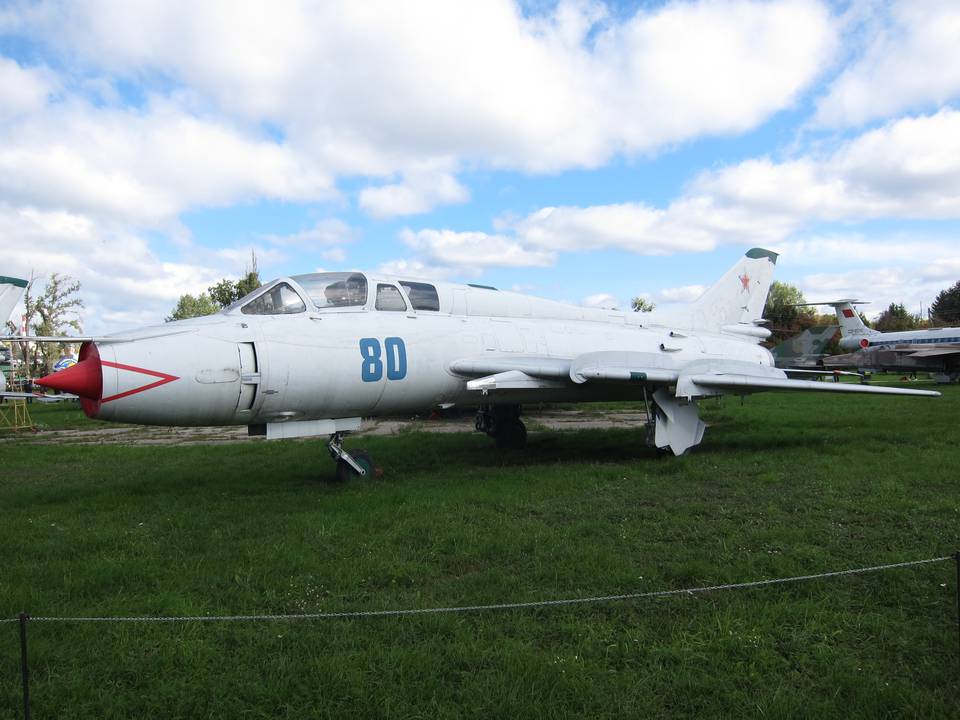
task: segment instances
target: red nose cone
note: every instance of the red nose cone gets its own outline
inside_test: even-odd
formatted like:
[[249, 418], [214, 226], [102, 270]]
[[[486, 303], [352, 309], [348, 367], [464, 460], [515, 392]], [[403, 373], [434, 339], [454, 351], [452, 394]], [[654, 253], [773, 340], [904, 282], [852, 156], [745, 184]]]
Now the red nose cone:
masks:
[[84, 342], [81, 346], [78, 363], [68, 368], [35, 381], [35, 384], [75, 394], [81, 398], [80, 402], [85, 414], [92, 418], [98, 416], [102, 394], [102, 367], [98, 349], [93, 342]]
[[95, 400], [100, 398], [102, 390], [102, 376], [100, 363], [98, 358], [87, 358], [72, 366], [35, 381], [36, 384], [61, 391], [75, 394], [83, 398]]

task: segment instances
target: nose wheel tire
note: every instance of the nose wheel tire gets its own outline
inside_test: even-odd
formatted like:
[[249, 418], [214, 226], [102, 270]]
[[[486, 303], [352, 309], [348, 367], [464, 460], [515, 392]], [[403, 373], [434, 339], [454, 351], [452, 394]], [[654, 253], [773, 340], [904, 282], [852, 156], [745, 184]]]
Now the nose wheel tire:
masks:
[[350, 453], [353, 460], [363, 469], [365, 474], [362, 476], [348, 463], [342, 459], [337, 461], [336, 465], [335, 476], [337, 482], [343, 482], [362, 477], [365, 479], [370, 479], [376, 477], [377, 473], [374, 463], [370, 455], [366, 452], [362, 450], [355, 450]]

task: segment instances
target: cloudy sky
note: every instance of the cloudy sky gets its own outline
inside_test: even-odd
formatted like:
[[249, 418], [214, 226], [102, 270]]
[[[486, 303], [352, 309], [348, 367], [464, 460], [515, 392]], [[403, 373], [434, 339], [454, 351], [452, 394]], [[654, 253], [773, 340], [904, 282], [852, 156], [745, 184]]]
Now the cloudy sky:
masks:
[[15, 1], [0, 2], [0, 275], [68, 273], [83, 282], [85, 331], [101, 332], [161, 321], [184, 292], [198, 293], [222, 277], [239, 277], [255, 250], [263, 278], [322, 269], [366, 269], [491, 284], [575, 303], [624, 306], [636, 294], [662, 304], [692, 299], [749, 247], [760, 245], [782, 252], [777, 278], [799, 285], [811, 301], [852, 295], [872, 300], [874, 313], [893, 300], [915, 311], [960, 278], [960, 10], [957, 0], [860, 1], [732, 0], [606, 2], [530, 0], [307, 1], [161, 0]]

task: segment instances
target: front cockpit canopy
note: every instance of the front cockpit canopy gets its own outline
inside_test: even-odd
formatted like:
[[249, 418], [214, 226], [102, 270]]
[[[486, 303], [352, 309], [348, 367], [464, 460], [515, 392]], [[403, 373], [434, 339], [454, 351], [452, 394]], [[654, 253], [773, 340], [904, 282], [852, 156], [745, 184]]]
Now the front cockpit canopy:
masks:
[[281, 282], [266, 290], [254, 299], [242, 306], [241, 313], [249, 315], [271, 315], [300, 313], [306, 311], [306, 306], [299, 294], [288, 284]]

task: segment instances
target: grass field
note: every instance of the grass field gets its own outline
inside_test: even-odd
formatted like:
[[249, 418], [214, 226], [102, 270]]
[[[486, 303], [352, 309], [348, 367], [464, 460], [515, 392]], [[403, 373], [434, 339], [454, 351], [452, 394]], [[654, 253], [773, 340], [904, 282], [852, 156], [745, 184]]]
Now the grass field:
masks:
[[[770, 395], [709, 405], [707, 439], [685, 458], [657, 458], [642, 445], [642, 431], [533, 432], [525, 452], [497, 453], [485, 436], [415, 433], [357, 440], [385, 469], [384, 479], [333, 485], [331, 464], [320, 441], [180, 447], [62, 446], [16, 443], [0, 445], [0, 615], [180, 615], [286, 613], [465, 605], [611, 594], [737, 582], [947, 555], [960, 548], [959, 424], [960, 388], [946, 388], [940, 400]], [[715, 594], [547, 609], [393, 618], [223, 624], [30, 624], [33, 708], [35, 718], [224, 717], [542, 718], [547, 717], [956, 717], [960, 688], [953, 563]], [[16, 717], [20, 703], [17, 626], [0, 624], [0, 713]], [[68, 409], [37, 410], [50, 427], [69, 426]]]

